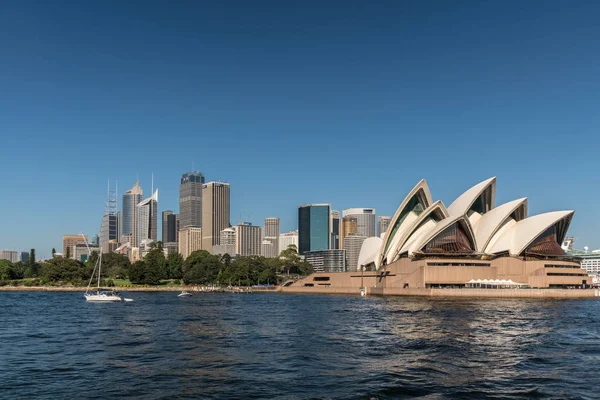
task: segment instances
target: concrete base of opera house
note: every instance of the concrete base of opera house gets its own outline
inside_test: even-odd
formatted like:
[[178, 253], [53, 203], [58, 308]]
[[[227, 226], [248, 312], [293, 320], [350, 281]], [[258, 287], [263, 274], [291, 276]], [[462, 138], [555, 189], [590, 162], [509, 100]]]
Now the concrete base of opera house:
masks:
[[[364, 286], [367, 295], [423, 296], [434, 297], [485, 297], [508, 298], [581, 298], [600, 297], [600, 289], [580, 289], [591, 284], [591, 279], [578, 263], [567, 259], [527, 259], [512, 257], [501, 257], [493, 259], [447, 258], [424, 257], [419, 259], [403, 258], [376, 271], [361, 272], [315, 273], [291, 284], [280, 288], [280, 292], [301, 293], [358, 294]], [[465, 284], [471, 280], [510, 280], [529, 286], [526, 288], [466, 288]]]
[[[473, 289], [469, 288], [459, 289], [428, 289], [424, 288], [420, 289], [378, 288], [365, 288], [367, 295], [384, 296], [412, 296], [435, 297], [489, 298], [593, 298], [595, 297], [600, 298], [600, 289]], [[286, 293], [307, 294], [329, 294], [360, 295], [360, 288], [353, 288], [349, 287], [343, 288], [307, 287], [285, 287], [280, 289], [280, 292]]]

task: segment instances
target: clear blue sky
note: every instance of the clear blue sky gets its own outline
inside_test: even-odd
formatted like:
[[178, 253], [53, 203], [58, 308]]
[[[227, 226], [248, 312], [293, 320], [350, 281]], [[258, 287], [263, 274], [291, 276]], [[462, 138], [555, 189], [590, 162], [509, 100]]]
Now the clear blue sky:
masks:
[[448, 204], [464, 190], [489, 176], [498, 176], [497, 203], [528, 196], [530, 214], [562, 209], [577, 210], [569, 233], [578, 237], [577, 246], [600, 247], [599, 213], [600, 61], [600, 2], [538, 2], [318, 1], [290, 2], [272, 1], [172, 2], [28, 1], [4, 1], [0, 7], [0, 248], [26, 250], [35, 246], [39, 257], [48, 256], [52, 247], [61, 248], [62, 234], [98, 231], [104, 207], [107, 179], [118, 180], [120, 193], [132, 184], [138, 172], [146, 195], [150, 192], [150, 178], [153, 171], [161, 209], [178, 209], [178, 186], [181, 173], [191, 169], [192, 161], [209, 179], [231, 182], [232, 224], [242, 219], [261, 225], [265, 216], [280, 216], [283, 231], [296, 229], [298, 204], [329, 201], [336, 210], [352, 207], [376, 207], [378, 215], [391, 215], [408, 190], [421, 178], [427, 178], [434, 196]]

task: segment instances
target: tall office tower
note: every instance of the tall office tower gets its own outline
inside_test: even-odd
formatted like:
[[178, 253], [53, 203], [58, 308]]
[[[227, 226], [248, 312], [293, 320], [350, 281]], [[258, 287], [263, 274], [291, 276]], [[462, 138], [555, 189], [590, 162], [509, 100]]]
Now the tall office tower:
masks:
[[[264, 240], [270, 241], [271, 245], [266, 247], [269, 249], [269, 254], [275, 254], [267, 256], [269, 257], [275, 257], [279, 255], [280, 251], [279, 247], [280, 225], [280, 219], [276, 217], [267, 217], [264, 221]], [[263, 256], [267, 257], [265, 254]]]
[[136, 207], [137, 208], [136, 219], [137, 228], [136, 230], [137, 238], [133, 247], [139, 247], [142, 241], [148, 239], [155, 241], [158, 241], [158, 189], [156, 189], [150, 197], [140, 202]]
[[7, 260], [12, 263], [14, 263], [18, 262], [19, 256], [18, 258], [18, 253], [17, 251], [3, 250], [1, 251], [0, 252], [0, 260]]
[[358, 233], [352, 233], [344, 238], [344, 248], [346, 251], [346, 271], [351, 272], [355, 271], [359, 271], [358, 266], [358, 261], [361, 248], [363, 243], [366, 238]]
[[99, 239], [99, 246], [102, 253], [109, 253], [110, 249], [109, 242], [118, 240], [118, 228], [117, 205], [117, 194], [116, 189], [111, 191], [109, 182], [109, 184], [106, 205], [101, 225]]
[[299, 207], [298, 216], [299, 238], [299, 254], [303, 254], [310, 251], [326, 250], [330, 249], [331, 234], [330, 213], [331, 208], [330, 204], [307, 204]]
[[202, 244], [202, 228], [192, 227], [187, 227], [181, 229], [179, 233], [179, 245], [178, 243], [179, 252], [185, 260], [192, 252], [203, 249]]
[[63, 238], [63, 257], [67, 257], [67, 248], [68, 250], [71, 255], [71, 251], [74, 245], [75, 246], [80, 244], [83, 245], [88, 244], [88, 237], [85, 235], [64, 235]]
[[375, 236], [375, 209], [371, 208], [352, 208], [350, 209], [343, 210], [343, 216], [353, 216], [357, 218], [358, 228], [358, 233], [362, 235], [362, 236], [371, 237]]
[[119, 238], [123, 244], [129, 242], [132, 247], [137, 247], [137, 220], [136, 222], [137, 205], [141, 202], [143, 193], [142, 189], [139, 184], [139, 180], [136, 180], [132, 188], [125, 192], [122, 197], [122, 214], [123, 218], [122, 225], [122, 234], [123, 238]]
[[177, 215], [170, 210], [162, 211], [162, 239], [163, 245], [167, 243], [177, 243]]
[[241, 256], [261, 255], [262, 234], [262, 230], [260, 226], [254, 226], [250, 223], [246, 222], [240, 222], [235, 228], [236, 236], [235, 240], [236, 246], [236, 253]]
[[21, 252], [20, 255], [20, 261], [24, 263], [29, 261], [29, 252]]
[[195, 227], [202, 227], [202, 199], [203, 185], [205, 182], [205, 178], [202, 173], [195, 171], [182, 174], [180, 186], [179, 208], [180, 212], [180, 227], [183, 228], [190, 226]]
[[122, 236], [123, 224], [123, 216], [122, 211], [118, 211], [117, 214], [117, 241], [120, 242]]
[[377, 235], [381, 237], [387, 230], [391, 221], [392, 217], [388, 216], [379, 216], [378, 219], [378, 231]]
[[345, 237], [351, 234], [359, 232], [358, 231], [358, 221], [356, 217], [352, 216], [344, 216], [342, 220], [342, 229], [341, 240], [340, 240], [342, 249], [343, 248], [345, 248], [344, 241]]
[[330, 245], [331, 243], [331, 249], [340, 249], [340, 242], [341, 236], [340, 227], [341, 229], [340, 220], [340, 212], [334, 209], [331, 213], [331, 240]]
[[[230, 184], [221, 182], [207, 182], [202, 187], [202, 213], [203, 235], [203, 249], [212, 252], [212, 246], [219, 244], [221, 231], [229, 226], [230, 222]], [[179, 223], [183, 226], [183, 220]]]
[[297, 250], [298, 246], [298, 231], [290, 231], [292, 232], [284, 233], [280, 234], [279, 239], [278, 250], [279, 248], [279, 255], [283, 251], [287, 249], [291, 244], [296, 247]]

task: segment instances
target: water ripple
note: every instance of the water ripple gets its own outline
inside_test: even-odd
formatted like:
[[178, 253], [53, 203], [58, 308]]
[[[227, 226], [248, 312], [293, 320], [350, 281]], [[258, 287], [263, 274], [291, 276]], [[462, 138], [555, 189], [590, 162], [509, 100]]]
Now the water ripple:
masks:
[[0, 292], [3, 311], [0, 315], [0, 398], [70, 398], [189, 399], [197, 398], [376, 399], [418, 398], [422, 399], [597, 398], [600, 366], [600, 321], [595, 300], [434, 299], [258, 294], [247, 295], [203, 294], [182, 301], [173, 293], [132, 293], [134, 304], [88, 304], [76, 293]]

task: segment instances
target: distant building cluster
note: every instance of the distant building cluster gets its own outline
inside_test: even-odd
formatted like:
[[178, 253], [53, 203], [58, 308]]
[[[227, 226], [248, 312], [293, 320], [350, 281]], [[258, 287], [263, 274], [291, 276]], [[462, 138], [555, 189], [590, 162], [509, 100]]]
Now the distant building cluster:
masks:
[[[232, 226], [230, 207], [230, 183], [207, 180], [199, 170], [182, 173], [179, 188], [179, 214], [172, 210], [163, 210], [159, 213], [158, 190], [153, 187], [148, 197], [144, 198], [144, 192], [138, 180], [118, 198], [117, 190], [112, 190], [109, 183], [107, 199], [98, 234], [90, 242], [87, 236], [80, 234], [64, 234], [62, 253], [54, 253], [84, 262], [92, 251], [105, 253], [116, 252], [127, 256], [132, 262], [142, 258], [153, 247], [152, 243], [161, 240], [165, 255], [177, 252], [186, 258], [195, 251], [202, 250], [221, 255], [277, 257], [291, 246], [318, 271], [356, 271], [360, 269], [358, 262], [361, 247], [365, 239], [376, 236], [382, 236], [388, 228], [391, 218], [387, 216], [376, 216], [375, 208], [352, 208], [341, 211], [332, 210], [330, 204], [313, 204], [303, 205], [298, 208], [298, 229], [290, 232], [281, 232], [279, 217], [266, 217], [262, 227], [243, 221]], [[8, 259], [15, 259], [15, 255], [5, 252], [1, 255]]]

